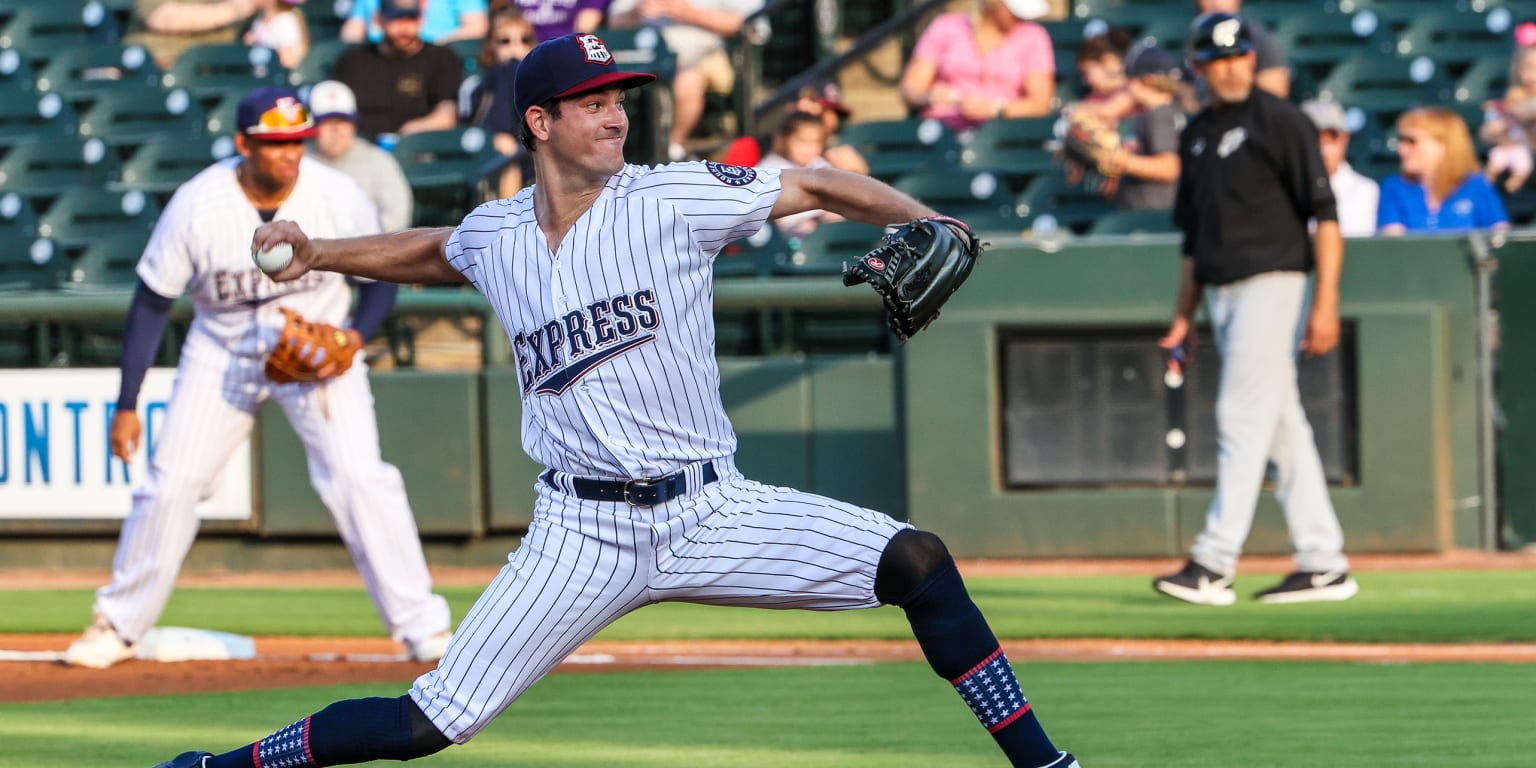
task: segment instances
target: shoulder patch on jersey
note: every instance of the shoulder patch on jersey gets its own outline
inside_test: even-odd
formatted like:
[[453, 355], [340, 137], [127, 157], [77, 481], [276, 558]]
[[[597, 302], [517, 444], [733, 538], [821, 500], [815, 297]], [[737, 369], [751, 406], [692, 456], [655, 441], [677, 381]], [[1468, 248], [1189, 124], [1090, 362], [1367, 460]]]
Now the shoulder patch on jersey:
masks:
[[744, 186], [753, 182], [758, 177], [754, 168], [724, 164], [711, 161], [705, 161], [705, 167], [713, 176], [723, 183], [732, 186]]

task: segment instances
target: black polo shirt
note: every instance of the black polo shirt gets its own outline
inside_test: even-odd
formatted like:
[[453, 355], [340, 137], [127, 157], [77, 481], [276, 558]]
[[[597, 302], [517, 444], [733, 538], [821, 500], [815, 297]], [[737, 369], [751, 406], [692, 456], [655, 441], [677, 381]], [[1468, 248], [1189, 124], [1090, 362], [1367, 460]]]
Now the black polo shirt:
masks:
[[385, 53], [382, 44], [359, 44], [346, 50], [333, 65], [332, 77], [350, 87], [355, 94], [358, 106], [358, 132], [369, 138], [397, 131], [405, 122], [427, 115], [442, 101], [457, 102], [458, 90], [463, 78], [463, 63], [455, 52], [445, 47], [427, 43], [416, 54], [406, 57]]
[[1336, 203], [1319, 151], [1317, 131], [1308, 118], [1294, 105], [1255, 87], [1248, 101], [1201, 112], [1185, 128], [1180, 143], [1181, 171], [1176, 194], [1174, 222], [1184, 233], [1183, 253], [1195, 259], [1195, 275], [1199, 283], [1221, 285], [1269, 271], [1310, 271], [1314, 263], [1308, 220], [1337, 220]]

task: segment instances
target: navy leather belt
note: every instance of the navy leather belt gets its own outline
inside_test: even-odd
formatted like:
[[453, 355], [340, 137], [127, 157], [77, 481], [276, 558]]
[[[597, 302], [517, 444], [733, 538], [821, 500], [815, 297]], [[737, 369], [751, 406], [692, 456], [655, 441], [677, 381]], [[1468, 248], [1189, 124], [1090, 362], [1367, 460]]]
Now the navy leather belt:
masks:
[[[690, 492], [684, 470], [670, 475], [624, 481], [595, 479], [572, 476], [565, 477], [577, 497], [587, 500], [611, 502], [625, 502], [633, 506], [654, 506]], [[700, 468], [703, 484], [709, 484], [719, 479], [712, 462], [705, 462]], [[561, 489], [561, 485], [555, 481], [555, 470], [549, 469], [541, 475], [541, 479], [553, 488]]]

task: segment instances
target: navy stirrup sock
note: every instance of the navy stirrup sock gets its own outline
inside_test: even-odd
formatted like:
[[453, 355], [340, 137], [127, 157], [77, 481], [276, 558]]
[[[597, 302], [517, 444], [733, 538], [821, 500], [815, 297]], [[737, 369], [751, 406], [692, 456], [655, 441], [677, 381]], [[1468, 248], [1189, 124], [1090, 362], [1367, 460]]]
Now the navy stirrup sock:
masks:
[[1007, 659], [980, 610], [970, 598], [953, 560], [949, 560], [909, 593], [893, 603], [905, 610], [916, 638], [933, 670], [953, 685], [1015, 766], [1030, 768], [1052, 765], [1062, 756], [1042, 729], [1019, 685]]
[[397, 698], [369, 698], [335, 702], [314, 715], [304, 718], [251, 745], [214, 757], [208, 761], [208, 768], [311, 768], [367, 762], [377, 760], [408, 760], [437, 752], [449, 744], [448, 739], [429, 727], [424, 718], [407, 695]]

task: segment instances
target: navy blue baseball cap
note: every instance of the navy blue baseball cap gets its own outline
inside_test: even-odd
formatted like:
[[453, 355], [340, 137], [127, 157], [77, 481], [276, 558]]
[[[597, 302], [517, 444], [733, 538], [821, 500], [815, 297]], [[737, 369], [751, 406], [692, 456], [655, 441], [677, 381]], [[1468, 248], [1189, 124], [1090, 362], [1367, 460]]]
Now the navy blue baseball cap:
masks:
[[1252, 51], [1254, 46], [1248, 24], [1238, 16], [1224, 13], [1209, 13], [1198, 17], [1194, 23], [1191, 36], [1192, 57], [1195, 61], [1206, 63], [1218, 59], [1240, 56]]
[[597, 35], [586, 33], [573, 33], [545, 41], [534, 47], [517, 67], [514, 79], [514, 99], [517, 116], [520, 121], [529, 108], [551, 101], [609, 87], [626, 89], [650, 83], [656, 79], [654, 74], [624, 71], [619, 68], [607, 46]]
[[1149, 40], [1132, 48], [1125, 58], [1124, 65], [1126, 76], [1132, 78], [1156, 75], [1160, 75], [1177, 79], [1182, 79], [1181, 63], [1174, 54], [1160, 47], [1156, 43]]
[[236, 130], [251, 138], [273, 141], [293, 141], [311, 138], [316, 134], [315, 122], [311, 113], [295, 92], [287, 88], [274, 86], [261, 88], [251, 92], [242, 98], [237, 107]]

